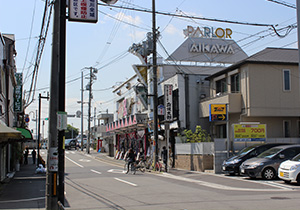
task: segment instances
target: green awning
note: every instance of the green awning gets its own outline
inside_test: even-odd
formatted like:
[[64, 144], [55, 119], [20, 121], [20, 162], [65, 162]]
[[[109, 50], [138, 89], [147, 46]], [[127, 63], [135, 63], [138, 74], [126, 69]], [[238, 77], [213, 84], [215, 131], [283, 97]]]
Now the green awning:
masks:
[[21, 132], [24, 139], [28, 140], [32, 140], [33, 138], [31, 131], [25, 128], [16, 128], [17, 130]]

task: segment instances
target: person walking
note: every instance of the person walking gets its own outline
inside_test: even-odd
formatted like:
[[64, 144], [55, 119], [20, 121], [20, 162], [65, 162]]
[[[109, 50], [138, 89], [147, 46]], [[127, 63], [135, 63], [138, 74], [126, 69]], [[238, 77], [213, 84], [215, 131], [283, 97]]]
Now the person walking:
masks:
[[29, 152], [28, 148], [26, 148], [24, 154], [24, 164], [27, 165], [28, 163], [28, 156]]
[[34, 148], [31, 154], [32, 155], [32, 159], [34, 165], [36, 161], [36, 153], [35, 148]]

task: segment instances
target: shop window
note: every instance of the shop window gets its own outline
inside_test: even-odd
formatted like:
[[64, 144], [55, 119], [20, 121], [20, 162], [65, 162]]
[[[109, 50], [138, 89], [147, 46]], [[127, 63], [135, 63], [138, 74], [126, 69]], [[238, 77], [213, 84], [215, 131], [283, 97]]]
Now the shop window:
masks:
[[216, 93], [219, 94], [226, 93], [227, 91], [227, 85], [226, 78], [216, 81]]
[[291, 89], [291, 81], [290, 70], [286, 69], [284, 69], [283, 72], [283, 90], [286, 91], [290, 91]]
[[291, 128], [291, 121], [290, 121], [287, 120], [283, 122], [284, 133], [284, 137], [287, 137], [285, 138], [291, 137], [291, 132], [290, 134]]
[[231, 81], [231, 93], [239, 93], [240, 91], [240, 76], [239, 74], [235, 74], [230, 77]]

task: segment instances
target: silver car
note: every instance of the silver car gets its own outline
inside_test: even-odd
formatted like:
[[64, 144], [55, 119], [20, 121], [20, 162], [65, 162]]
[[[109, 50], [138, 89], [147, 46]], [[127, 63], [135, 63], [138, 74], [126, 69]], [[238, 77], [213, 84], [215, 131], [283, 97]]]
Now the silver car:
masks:
[[285, 161], [291, 159], [295, 156], [300, 153], [300, 145], [286, 145], [284, 146], [280, 146], [274, 147], [262, 153], [258, 156], [254, 158], [249, 159], [243, 163], [240, 167], [240, 173], [248, 176], [252, 178], [262, 178], [270, 180], [275, 178], [277, 175], [278, 169], [280, 164]]

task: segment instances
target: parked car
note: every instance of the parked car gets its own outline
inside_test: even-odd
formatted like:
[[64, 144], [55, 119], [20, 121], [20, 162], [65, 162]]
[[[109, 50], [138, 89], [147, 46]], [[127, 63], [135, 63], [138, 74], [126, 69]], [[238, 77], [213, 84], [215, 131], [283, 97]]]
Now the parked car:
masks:
[[277, 146], [282, 145], [284, 144], [276, 143], [271, 143], [269, 144], [257, 144], [247, 147], [246, 147], [240, 151], [237, 155], [230, 158], [224, 161], [222, 165], [222, 169], [223, 173], [228, 174], [232, 174], [230, 175], [236, 174], [240, 174], [240, 165], [246, 160], [257, 156], [263, 152], [271, 148]]
[[285, 162], [281, 163], [278, 171], [278, 176], [279, 178], [284, 180], [287, 184], [288, 183], [295, 181], [300, 185], [300, 154], [299, 154], [296, 156], [291, 160], [283, 161]]
[[252, 178], [263, 178], [269, 180], [273, 179], [278, 176], [277, 175], [278, 169], [280, 164], [285, 161], [291, 159], [300, 153], [300, 145], [283, 145], [285, 146], [280, 146], [274, 147], [262, 153], [256, 157], [245, 161], [240, 167], [240, 173], [248, 176]]
[[[83, 148], [86, 148], [87, 144], [87, 140], [85, 137], [83, 140]], [[79, 139], [77, 140], [78, 144], [78, 147], [81, 148], [81, 139]]]
[[77, 139], [65, 139], [65, 149], [70, 149], [75, 148], [76, 150], [77, 143]]

